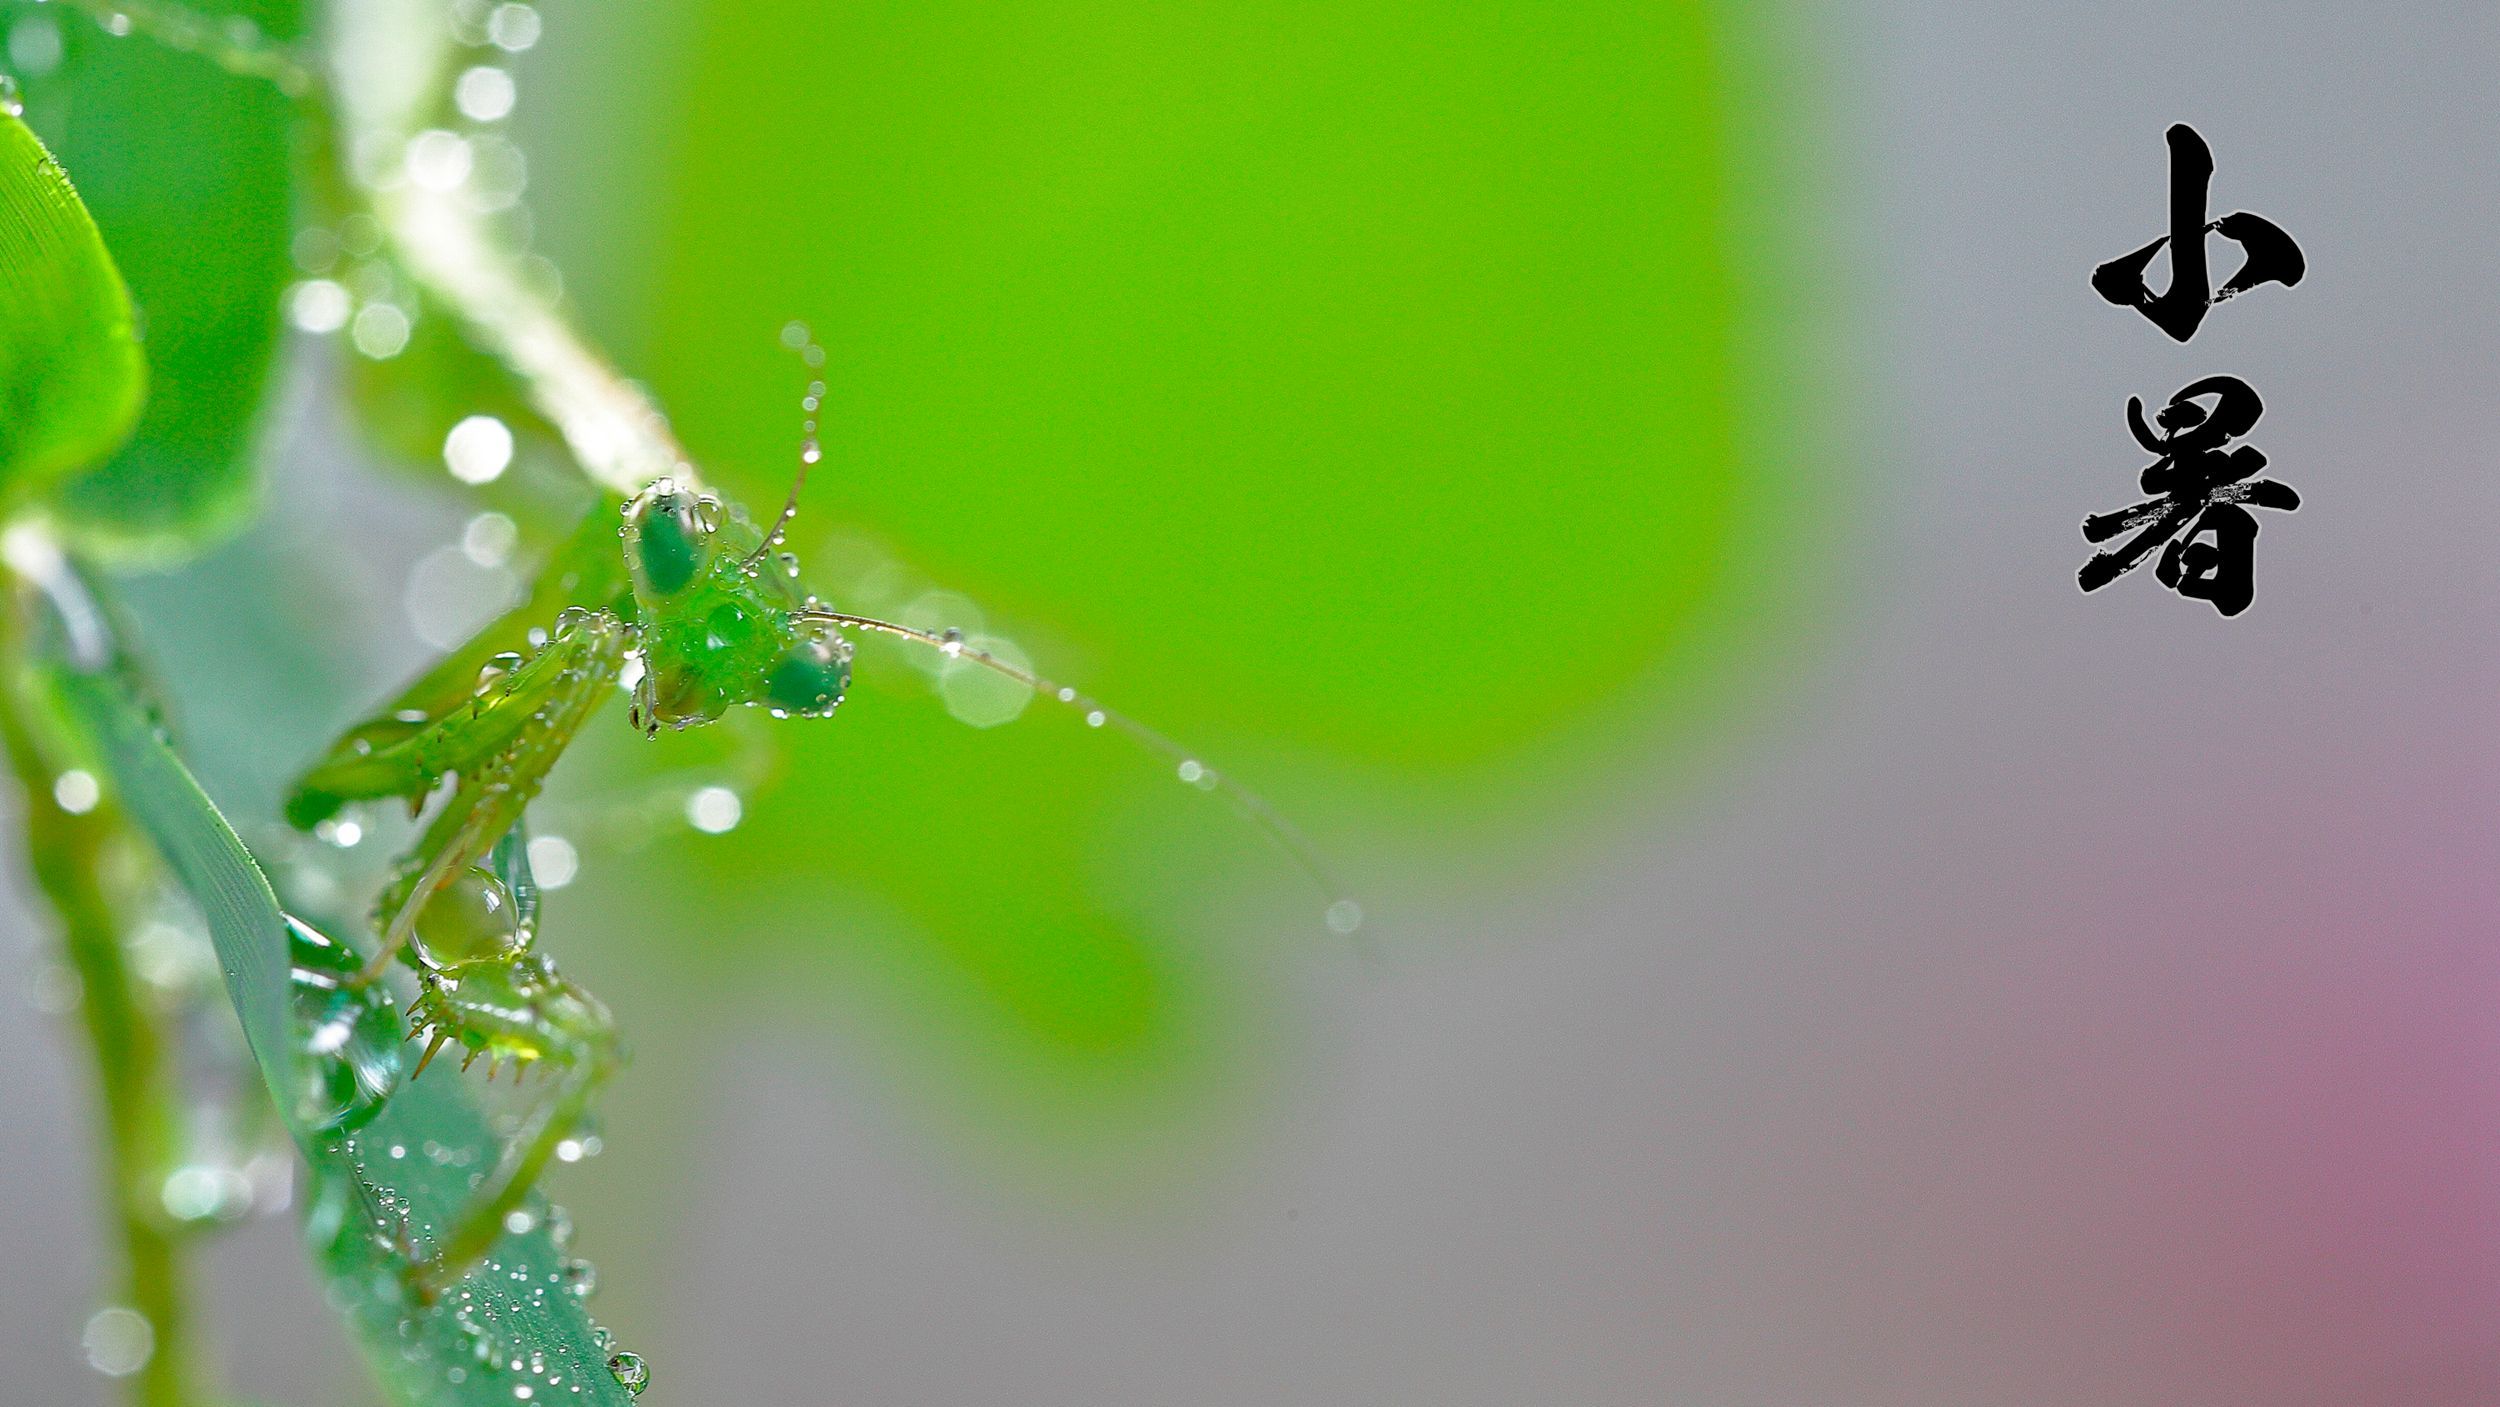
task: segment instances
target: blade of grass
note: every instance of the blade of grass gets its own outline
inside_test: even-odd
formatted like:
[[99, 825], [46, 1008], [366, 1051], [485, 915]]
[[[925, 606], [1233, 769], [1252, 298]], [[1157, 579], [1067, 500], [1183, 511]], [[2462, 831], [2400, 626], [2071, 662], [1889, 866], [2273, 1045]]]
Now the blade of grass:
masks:
[[478, 1268], [439, 1301], [423, 1304], [403, 1290], [412, 1250], [435, 1245], [481, 1173], [495, 1164], [498, 1140], [449, 1061], [400, 1086], [369, 1125], [345, 1137], [306, 1124], [295, 1097], [308, 1036], [295, 1028], [285, 917], [263, 872], [173, 752], [123, 676], [109, 669], [83, 671], [56, 663], [47, 673], [63, 709], [92, 741], [109, 793], [148, 835], [207, 920], [231, 995], [265, 1079], [310, 1167], [313, 1190], [305, 1228], [331, 1293], [368, 1360], [399, 1401], [418, 1407], [510, 1407], [517, 1402], [623, 1404], [634, 1396], [608, 1368], [613, 1345], [586, 1313], [589, 1270], [566, 1253], [563, 1215], [536, 1199]]

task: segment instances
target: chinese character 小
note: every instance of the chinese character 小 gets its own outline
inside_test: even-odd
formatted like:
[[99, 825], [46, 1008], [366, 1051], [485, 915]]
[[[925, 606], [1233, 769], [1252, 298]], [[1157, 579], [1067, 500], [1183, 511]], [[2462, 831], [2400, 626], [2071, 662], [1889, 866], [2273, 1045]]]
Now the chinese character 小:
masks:
[[[2212, 306], [2268, 282], [2295, 286], [2305, 274], [2305, 256], [2286, 232], [2265, 217], [2241, 210], [2207, 222], [2208, 190], [2214, 167], [2209, 147], [2191, 127], [2178, 123], [2167, 130], [2171, 161], [2170, 232], [2131, 253], [2098, 266], [2091, 285], [2108, 303], [2137, 309], [2176, 341], [2187, 342]], [[2207, 233], [2218, 233], [2246, 251], [2241, 268], [2218, 290], [2212, 290], [2205, 246]], [[2151, 261], [2166, 245], [2170, 252], [2171, 279], [2167, 290], [2153, 294], [2145, 278]]]

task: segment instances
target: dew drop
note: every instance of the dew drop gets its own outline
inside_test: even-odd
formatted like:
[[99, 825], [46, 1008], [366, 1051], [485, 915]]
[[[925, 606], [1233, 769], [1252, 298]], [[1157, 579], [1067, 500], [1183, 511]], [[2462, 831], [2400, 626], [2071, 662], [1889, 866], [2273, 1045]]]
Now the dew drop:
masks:
[[409, 141], [403, 159], [409, 179], [420, 188], [439, 193], [457, 190], [468, 180], [474, 165], [474, 152], [469, 141], [446, 129], [434, 128], [421, 132]]
[[1098, 728], [1104, 726], [1107, 721], [1107, 716], [1103, 711], [1096, 709], [1088, 712], [1085, 719], [1087, 726]]
[[1058, 699], [1063, 703], [1074, 703], [1077, 698], [1077, 691], [1071, 687], [1061, 687], [1057, 692]]
[[0, 113], [12, 117], [22, 116], [23, 106], [18, 86], [14, 79], [5, 74], [0, 74]]
[[486, 30], [490, 41], [494, 46], [507, 52], [517, 53], [528, 50], [536, 44], [541, 34], [542, 22], [537, 10], [528, 4], [506, 3], [499, 6], [488, 15]]
[[1350, 935], [1361, 927], [1365, 917], [1361, 904], [1350, 898], [1343, 898], [1332, 903], [1325, 912], [1325, 922], [1332, 931], [1342, 935]]
[[639, 1396], [648, 1385], [650, 1371], [641, 1355], [629, 1352], [618, 1352], [607, 1360], [608, 1370], [617, 1382], [633, 1395]]
[[559, 1272], [564, 1286], [577, 1298], [586, 1298], [596, 1291], [597, 1275], [595, 1266], [587, 1260], [569, 1259], [562, 1264]]
[[498, 512], [476, 514], [463, 528], [461, 543], [464, 554], [481, 567], [496, 568], [506, 565], [511, 559], [519, 541], [518, 526], [511, 517]]
[[458, 422], [447, 435], [443, 447], [443, 458], [451, 474], [463, 483], [480, 485], [494, 481], [506, 471], [514, 456], [515, 442], [510, 430], [499, 418], [485, 415], [472, 415]]
[[359, 954], [291, 916], [287, 919], [295, 1029], [301, 1033], [303, 1059], [298, 1061], [297, 1116], [303, 1123], [323, 1131], [353, 1131], [376, 1116], [398, 1082], [403, 1062], [401, 1032], [390, 994], [379, 984], [358, 987], [353, 980], [364, 966]]
[[127, 1377], [141, 1370], [153, 1356], [155, 1345], [154, 1325], [143, 1315], [128, 1307], [114, 1306], [97, 1311], [86, 1323], [80, 1341], [91, 1368], [109, 1377]]
[[696, 829], [708, 834], [722, 834], [734, 829], [742, 818], [743, 804], [735, 791], [721, 786], [706, 786], [695, 791], [686, 802], [686, 813], [689, 823]]
[[491, 65], [479, 65], [468, 69], [461, 74], [454, 87], [454, 103], [465, 117], [478, 122], [495, 122], [508, 115], [514, 107], [517, 94], [513, 78], [507, 70]]
[[1206, 770], [1201, 763], [1194, 759], [1185, 759], [1177, 765], [1178, 776], [1184, 783], [1197, 784], [1207, 775]]
[[190, 1164], [176, 1169], [165, 1177], [159, 1198], [168, 1215], [180, 1222], [192, 1224], [239, 1218], [251, 1209], [252, 1185], [239, 1169], [213, 1164]]
[[543, 890], [561, 889], [572, 883], [579, 873], [579, 858], [575, 847], [564, 837], [549, 833], [531, 837], [527, 849], [527, 856], [539, 888]]
[[351, 295], [343, 285], [330, 279], [315, 278], [296, 285], [288, 295], [287, 304], [289, 317], [294, 326], [306, 333], [320, 335], [335, 333], [347, 325], [353, 309]]
[[94, 810], [101, 800], [100, 784], [93, 774], [81, 769], [71, 769], [60, 774], [53, 785], [53, 798], [63, 812], [74, 815], [82, 815]]
[[350, 337], [359, 353], [372, 360], [386, 360], [396, 356], [406, 348], [412, 332], [412, 323], [406, 311], [391, 303], [377, 302], [366, 305], [357, 312], [350, 326]]

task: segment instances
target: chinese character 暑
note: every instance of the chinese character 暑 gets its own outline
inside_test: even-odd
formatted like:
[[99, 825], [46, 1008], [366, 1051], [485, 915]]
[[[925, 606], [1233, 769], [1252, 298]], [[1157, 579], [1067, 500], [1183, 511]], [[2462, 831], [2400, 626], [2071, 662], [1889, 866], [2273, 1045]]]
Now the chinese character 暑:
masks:
[[[2091, 286], [2113, 305], [2136, 308], [2177, 342], [2188, 341], [2212, 306], [2267, 282], [2296, 286], [2306, 271], [2304, 255], [2289, 235], [2271, 220], [2243, 210], [2207, 222], [2206, 213], [2213, 161], [2209, 147], [2191, 127], [2176, 123], [2166, 132], [2170, 155], [2170, 232], [2133, 252], [2098, 266]], [[2205, 246], [2207, 233], [2216, 233], [2240, 245], [2246, 254], [2239, 270], [2217, 290], [2212, 290]], [[2145, 278], [2151, 261], [2166, 246], [2170, 249], [2170, 286], [2156, 296]]]
[[2162, 584], [2182, 596], [2207, 600], [2224, 616], [2238, 615], [2253, 601], [2253, 549], [2259, 526], [2249, 507], [2295, 510], [2301, 502], [2296, 491], [2279, 481], [2252, 478], [2268, 461], [2254, 446], [2224, 447], [2249, 432], [2263, 412], [2261, 400], [2248, 384], [2232, 376], [2209, 376], [2181, 388], [2157, 414], [2158, 434], [2145, 421], [2141, 398], [2129, 398], [2129, 428], [2144, 449], [2160, 457], [2141, 474], [2141, 489], [2158, 496], [2123, 510], [2086, 517], [2082, 530], [2088, 542], [2100, 543], [2133, 529], [2142, 529], [2122, 545], [2097, 553], [2078, 573], [2082, 591], [2092, 592], [2138, 566], [2155, 547], [2164, 547], [2155, 573]]

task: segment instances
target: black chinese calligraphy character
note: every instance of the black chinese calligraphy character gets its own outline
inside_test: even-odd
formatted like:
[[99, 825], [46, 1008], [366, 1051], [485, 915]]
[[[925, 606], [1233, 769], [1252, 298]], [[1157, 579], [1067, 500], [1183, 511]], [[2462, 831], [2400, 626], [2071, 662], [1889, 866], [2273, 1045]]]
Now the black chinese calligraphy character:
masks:
[[[2094, 555], [2078, 573], [2082, 591], [2094, 591], [2136, 567], [2156, 547], [2167, 543], [2155, 573], [2162, 584], [2182, 596], [2207, 600], [2224, 616], [2237, 615], [2253, 601], [2253, 550], [2259, 524], [2243, 505], [2289, 510], [2299, 507], [2299, 494], [2279, 481], [2250, 478], [2268, 462], [2254, 446], [2224, 447], [2253, 428], [2264, 408], [2250, 385], [2231, 376], [2211, 376], [2182, 387], [2156, 416], [2160, 434], [2146, 424], [2140, 397], [2128, 400], [2128, 423], [2135, 438], [2147, 451], [2161, 456], [2140, 475], [2141, 489], [2158, 497], [2120, 511], [2087, 517], [2082, 528], [2088, 542], [2099, 543], [2135, 528], [2142, 530], [2122, 545]], [[2200, 400], [2213, 397], [2211, 409]]]
[[[2137, 309], [2176, 341], [2187, 342], [2212, 306], [2268, 282], [2295, 286], [2305, 274], [2305, 257], [2288, 234], [2271, 221], [2244, 210], [2207, 222], [2206, 211], [2213, 161], [2208, 145], [2192, 128], [2180, 123], [2167, 129], [2170, 158], [2170, 232], [2140, 249], [2097, 267], [2091, 284], [2108, 303]], [[2246, 253], [2241, 267], [2218, 291], [2211, 288], [2205, 245], [2209, 231], [2239, 244]], [[2146, 276], [2151, 260], [2167, 245], [2172, 273], [2168, 288], [2158, 296], [2150, 290]]]

